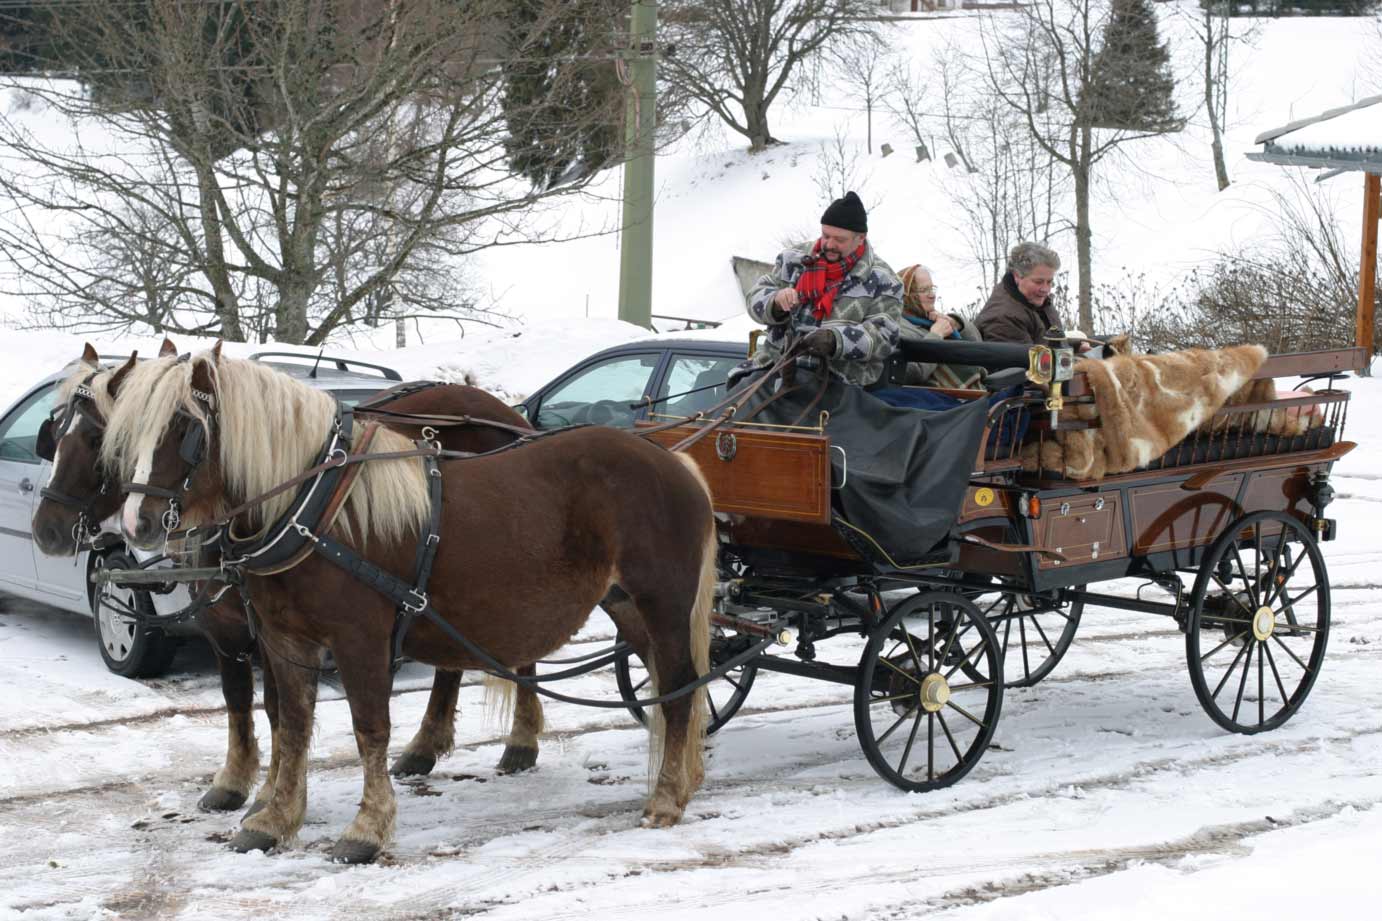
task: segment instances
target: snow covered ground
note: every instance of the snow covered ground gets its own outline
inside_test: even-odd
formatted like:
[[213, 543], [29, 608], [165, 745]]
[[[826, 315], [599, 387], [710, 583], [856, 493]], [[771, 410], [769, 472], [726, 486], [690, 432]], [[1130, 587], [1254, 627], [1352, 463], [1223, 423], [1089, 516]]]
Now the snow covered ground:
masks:
[[[284, 918], [494, 918], [772, 916], [783, 919], [886, 918], [1248, 918], [1271, 912], [1340, 917], [1382, 896], [1373, 864], [1382, 842], [1382, 598], [1382, 535], [1369, 526], [1382, 499], [1382, 465], [1371, 448], [1382, 434], [1382, 381], [1355, 380], [1349, 437], [1364, 445], [1337, 465], [1339, 540], [1325, 546], [1334, 594], [1334, 625], [1326, 667], [1303, 710], [1282, 729], [1256, 737], [1224, 734], [1201, 712], [1188, 682], [1182, 634], [1159, 618], [1097, 608], [1087, 610], [1073, 648], [1052, 676], [1034, 688], [1008, 691], [994, 746], [966, 779], [940, 793], [905, 795], [878, 779], [856, 745], [849, 689], [777, 675], [760, 675], [744, 709], [712, 741], [707, 780], [680, 827], [662, 832], [637, 828], [645, 787], [646, 734], [623, 712], [549, 704], [538, 770], [513, 777], [495, 773], [504, 730], [485, 721], [478, 684], [463, 689], [457, 748], [426, 780], [400, 782], [397, 839], [374, 867], [345, 867], [328, 862], [329, 847], [354, 812], [360, 782], [348, 710], [338, 688], [324, 686], [311, 764], [308, 818], [295, 847], [269, 856], [232, 854], [225, 846], [239, 816], [200, 813], [195, 805], [225, 751], [225, 718], [214, 666], [204, 646], [188, 646], [166, 678], [136, 683], [107, 674], [97, 654], [90, 621], [0, 596], [0, 918], [248, 918], [271, 912]], [[538, 370], [521, 336], [379, 355], [411, 375], [435, 375], [485, 359], [494, 381], [517, 392], [565, 365], [565, 353]], [[395, 685], [393, 753], [400, 751], [423, 712], [431, 672], [409, 664]], [[15, 375], [29, 380], [78, 348], [76, 341], [19, 333]], [[571, 352], [629, 335], [627, 327], [573, 323]], [[614, 676], [607, 671], [572, 682], [571, 694], [615, 696]], [[597, 614], [571, 650], [588, 652], [613, 631]], [[832, 661], [854, 662], [859, 643], [841, 637], [822, 650]], [[268, 721], [256, 717], [266, 759]], [[1107, 586], [1130, 595], [1135, 582]]]
[[[857, 748], [848, 688], [761, 674], [742, 712], [712, 740], [706, 782], [677, 829], [640, 830], [647, 737], [625, 713], [549, 703], [538, 770], [513, 777], [495, 774], [504, 728], [486, 724], [477, 683], [464, 687], [456, 750], [425, 780], [400, 783], [397, 839], [373, 867], [332, 865], [328, 849], [355, 811], [360, 781], [347, 707], [338, 688], [323, 687], [312, 759], [307, 820], [296, 846], [269, 856], [228, 851], [239, 816], [201, 813], [195, 807], [225, 749], [225, 715], [213, 663], [204, 646], [186, 646], [168, 677], [143, 683], [113, 677], [102, 667], [89, 621], [0, 595], [0, 918], [399, 918], [772, 917], [777, 921], [932, 917], [979, 919], [1344, 917], [1362, 914], [1382, 896], [1375, 856], [1382, 851], [1382, 534], [1371, 526], [1382, 502], [1382, 382], [1355, 379], [1348, 437], [1362, 445], [1335, 468], [1339, 540], [1324, 546], [1333, 584], [1333, 632], [1323, 674], [1299, 715], [1276, 732], [1253, 737], [1224, 734], [1200, 710], [1187, 678], [1183, 637], [1171, 623], [1149, 616], [1092, 607], [1066, 660], [1038, 687], [1008, 692], [993, 750], [954, 788], [908, 796], [880, 781]], [[770, 257], [786, 236], [810, 226], [821, 206], [810, 179], [816, 147], [843, 117], [861, 134], [859, 114], [802, 105], [782, 119], [788, 145], [755, 159], [738, 150], [689, 149], [659, 164], [656, 310], [717, 319], [740, 311], [731, 276], [687, 277], [734, 254]], [[352, 346], [411, 377], [476, 378], [481, 385], [517, 400], [590, 351], [644, 334], [612, 319], [618, 249], [610, 237], [485, 256], [481, 268], [506, 309], [524, 316], [516, 326], [389, 352], [391, 329]], [[1281, 184], [1282, 170], [1233, 158], [1235, 187], [1218, 197], [1197, 134], [1151, 148], [1095, 210], [1105, 263], [1179, 268], [1262, 231], [1268, 190]], [[1361, 96], [1355, 73], [1372, 25], [1326, 18], [1271, 22], [1255, 51], [1242, 51], [1244, 82], [1228, 147], [1241, 155], [1256, 132]], [[873, 162], [875, 240], [891, 262], [929, 261], [958, 307], [979, 288], [941, 192], [955, 178], [937, 163], [912, 164], [902, 154]], [[0, 405], [80, 352], [80, 338], [3, 330]], [[394, 685], [394, 755], [422, 716], [431, 671], [409, 664]], [[907, 26], [903, 45], [920, 59], [945, 31], [971, 28], [963, 17]], [[573, 681], [570, 693], [616, 696], [609, 672]], [[597, 614], [572, 648], [589, 651], [613, 631]], [[1357, 187], [1335, 179], [1349, 233], [1356, 225]], [[156, 340], [97, 343], [102, 351], [156, 350]], [[849, 664], [859, 648], [842, 637], [822, 652]], [[551, 278], [577, 279], [579, 289], [552, 291]], [[268, 721], [256, 715], [265, 761]], [[741, 338], [741, 320], [715, 335]], [[1131, 595], [1135, 582], [1104, 587]]]

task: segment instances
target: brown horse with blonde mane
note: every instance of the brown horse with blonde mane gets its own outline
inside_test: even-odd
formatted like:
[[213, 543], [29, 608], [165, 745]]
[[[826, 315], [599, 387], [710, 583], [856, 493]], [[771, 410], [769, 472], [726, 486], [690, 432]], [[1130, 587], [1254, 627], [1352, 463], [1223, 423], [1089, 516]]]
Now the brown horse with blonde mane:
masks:
[[[528, 666], [565, 644], [599, 603], [649, 669], [657, 695], [690, 685], [708, 670], [709, 618], [715, 579], [716, 538], [709, 494], [694, 462], [619, 430], [588, 426], [541, 437], [502, 451], [443, 463], [437, 469], [442, 488], [435, 563], [428, 589], [432, 611], [508, 670]], [[130, 484], [122, 523], [129, 541], [143, 547], [162, 543], [169, 497], [177, 497], [184, 526], [213, 521], [308, 469], [323, 450], [335, 420], [331, 398], [259, 364], [220, 357], [219, 348], [122, 386], [101, 450]], [[245, 819], [232, 847], [267, 850], [292, 837], [304, 821], [307, 759], [317, 682], [294, 663], [313, 662], [325, 647], [335, 659], [349, 704], [365, 780], [360, 810], [333, 849], [334, 858], [351, 862], [371, 861], [391, 838], [397, 805], [386, 767], [389, 736], [390, 652], [398, 605], [313, 552], [285, 572], [245, 575], [263, 648], [279, 682], [279, 769], [269, 802]], [[425, 462], [416, 456], [366, 462], [335, 517], [312, 533], [331, 537], [387, 573], [410, 580], [419, 542], [432, 516]], [[703, 777], [704, 687], [660, 705], [649, 756], [652, 788], [642, 820], [653, 827], [675, 824]], [[403, 654], [454, 671], [482, 663], [428, 619], [419, 619], [405, 637]], [[255, 504], [233, 523], [241, 534], [271, 527], [290, 506], [290, 494]], [[368, 454], [407, 453], [415, 443], [383, 428], [368, 445]], [[196, 426], [206, 450], [188, 456]], [[367, 433], [354, 430], [351, 453], [358, 453]]]
[[[137, 365], [136, 355], [119, 367], [102, 367], [94, 349], [89, 344], [58, 391], [57, 437], [50, 475], [31, 527], [39, 550], [50, 555], [72, 555], [84, 533], [116, 513], [127, 497], [99, 462], [105, 425], [123, 382]], [[231, 592], [196, 616], [195, 625], [210, 641], [217, 662], [228, 719], [228, 752], [198, 806], [209, 811], [234, 810], [246, 802], [257, 778], [260, 758], [253, 717], [253, 671], [247, 654], [254, 643], [239, 596]], [[423, 387], [401, 385], [376, 395], [357, 411], [357, 416], [386, 407], [388, 425], [414, 438], [422, 428], [394, 414], [446, 415], [498, 422], [499, 427], [482, 424], [437, 425], [437, 438], [447, 450], [484, 452], [513, 441], [513, 428], [528, 428], [525, 420], [497, 398], [477, 388], [458, 384], [436, 384]], [[454, 718], [461, 676], [458, 672], [438, 670], [421, 726], [390, 769], [395, 776], [426, 775], [454, 745]], [[498, 768], [501, 773], [519, 772], [535, 765], [543, 713], [536, 693], [519, 685], [513, 707], [513, 722]], [[264, 660], [264, 706], [272, 731], [278, 723], [277, 700], [272, 667]], [[261, 804], [271, 797], [278, 759], [274, 755], [258, 799]], [[165, 338], [159, 357], [176, 357], [177, 348]], [[171, 364], [151, 365], [151, 373], [163, 373]]]

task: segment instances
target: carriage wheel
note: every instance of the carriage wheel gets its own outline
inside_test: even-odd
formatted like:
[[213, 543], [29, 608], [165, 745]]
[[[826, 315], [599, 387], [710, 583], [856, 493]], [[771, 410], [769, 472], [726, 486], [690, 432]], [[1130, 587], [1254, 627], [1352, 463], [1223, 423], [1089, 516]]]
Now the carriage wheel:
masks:
[[[1067, 652], [1077, 631], [1083, 608], [1081, 600], [1048, 602], [1044, 597], [1006, 592], [991, 600], [981, 598], [977, 602], [981, 611], [994, 628], [1004, 662], [1004, 684], [1008, 688], [1033, 686], [1049, 675]], [[1073, 589], [1082, 592], [1086, 586], [1080, 585]]]
[[[706, 684], [710, 716], [706, 730], [707, 735], [713, 734], [733, 717], [746, 699], [756, 677], [757, 665], [751, 661]], [[653, 696], [651, 680], [641, 659], [636, 653], [631, 652], [614, 662], [616, 680], [621, 696], [626, 702]], [[710, 661], [712, 668], [729, 656], [720, 655], [726, 644], [727, 638], [723, 630], [717, 627], [713, 629], [710, 650]], [[638, 722], [646, 725], [645, 707], [630, 703], [627, 708]]]
[[1231, 525], [1210, 547], [1195, 580], [1187, 623], [1187, 661], [1194, 691], [1208, 715], [1226, 730], [1250, 734], [1277, 728], [1292, 716], [1308, 695], [1322, 666], [1330, 622], [1329, 586], [1324, 560], [1312, 533], [1294, 517], [1276, 511], [1252, 513]]
[[915, 792], [942, 788], [959, 780], [979, 761], [993, 736], [1000, 712], [1003, 690], [1003, 661], [993, 627], [972, 602], [952, 592], [920, 592], [898, 604], [872, 633], [860, 661], [854, 695], [855, 724], [861, 747], [870, 763], [882, 777], [901, 789]]

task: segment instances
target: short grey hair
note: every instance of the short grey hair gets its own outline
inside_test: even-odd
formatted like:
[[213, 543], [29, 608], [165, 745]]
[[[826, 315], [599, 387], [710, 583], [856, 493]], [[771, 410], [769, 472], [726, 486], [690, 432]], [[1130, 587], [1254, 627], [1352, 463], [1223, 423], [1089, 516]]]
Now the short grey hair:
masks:
[[1008, 270], [1025, 277], [1039, 266], [1048, 266], [1054, 271], [1059, 270], [1061, 264], [1059, 255], [1053, 250], [1043, 245], [1029, 241], [1019, 243], [1013, 247], [1008, 256]]

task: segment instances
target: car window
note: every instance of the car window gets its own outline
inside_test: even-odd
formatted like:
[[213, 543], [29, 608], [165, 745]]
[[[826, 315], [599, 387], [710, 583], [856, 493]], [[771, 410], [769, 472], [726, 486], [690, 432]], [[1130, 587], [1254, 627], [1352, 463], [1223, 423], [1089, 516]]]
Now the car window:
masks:
[[551, 428], [586, 422], [627, 427], [633, 424], [635, 411], [628, 406], [642, 399], [650, 377], [661, 357], [661, 353], [653, 352], [616, 357], [586, 368], [558, 386], [543, 397], [536, 421], [537, 428]]
[[741, 363], [742, 359], [731, 357], [682, 354], [673, 354], [667, 375], [657, 394], [659, 398], [672, 397], [657, 411], [666, 415], [685, 416], [720, 403], [726, 396], [726, 380], [730, 371]]
[[39, 427], [51, 412], [56, 391], [56, 385], [50, 385], [30, 396], [0, 423], [0, 459], [37, 464], [42, 462], [35, 449]]

